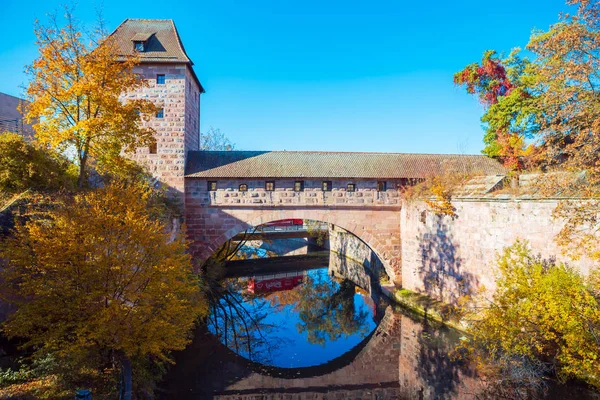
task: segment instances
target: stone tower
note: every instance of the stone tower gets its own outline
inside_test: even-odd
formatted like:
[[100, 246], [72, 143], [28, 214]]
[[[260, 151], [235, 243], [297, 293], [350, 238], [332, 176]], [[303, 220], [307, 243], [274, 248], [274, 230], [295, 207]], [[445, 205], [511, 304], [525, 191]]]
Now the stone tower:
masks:
[[132, 99], [137, 98], [148, 99], [154, 102], [160, 109], [156, 116], [148, 123], [156, 132], [156, 145], [148, 148], [139, 148], [131, 157], [148, 168], [152, 175], [177, 194], [184, 195], [184, 173], [186, 157], [189, 151], [199, 150], [200, 134], [200, 97], [204, 90], [193, 68], [193, 63], [187, 55], [173, 20], [126, 19], [111, 35], [115, 39], [120, 55], [130, 55], [136, 53], [140, 56], [140, 63], [133, 71], [148, 81], [149, 85], [141, 90], [124, 94], [125, 98]]

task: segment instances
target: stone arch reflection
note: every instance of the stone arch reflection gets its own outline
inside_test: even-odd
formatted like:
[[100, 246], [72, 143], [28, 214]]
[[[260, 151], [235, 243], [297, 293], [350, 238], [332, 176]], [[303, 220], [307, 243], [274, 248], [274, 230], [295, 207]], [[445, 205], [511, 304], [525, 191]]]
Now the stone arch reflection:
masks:
[[[222, 343], [248, 360], [273, 366], [294, 368], [319, 365], [328, 362], [357, 345], [375, 329], [383, 314], [381, 304], [373, 289], [375, 285], [371, 273], [362, 260], [346, 259], [340, 252], [326, 255], [316, 252], [298, 260], [294, 257], [282, 257], [274, 260], [254, 257], [230, 257], [233, 251], [239, 251], [241, 243], [226, 243], [217, 254], [225, 258], [223, 265], [225, 279], [219, 281], [211, 299], [212, 309], [208, 322], [209, 330], [220, 339]], [[348, 342], [331, 353], [325, 353], [320, 349], [310, 349], [297, 337], [302, 335], [309, 345], [326, 345], [331, 348], [333, 342]], [[256, 240], [257, 229], [245, 231], [244, 239]], [[205, 267], [207, 271], [217, 270], [220, 266], [216, 260]], [[307, 357], [307, 353], [323, 353], [323, 357]], [[332, 229], [326, 225], [321, 227], [328, 234]], [[299, 230], [278, 230], [285, 234]], [[266, 234], [264, 230], [257, 236], [264, 239]], [[289, 347], [297, 349], [297, 353], [290, 353]], [[277, 358], [273, 357], [275, 353], [283, 353]], [[296, 332], [290, 332], [290, 323]], [[304, 239], [313, 239], [310, 235]]]

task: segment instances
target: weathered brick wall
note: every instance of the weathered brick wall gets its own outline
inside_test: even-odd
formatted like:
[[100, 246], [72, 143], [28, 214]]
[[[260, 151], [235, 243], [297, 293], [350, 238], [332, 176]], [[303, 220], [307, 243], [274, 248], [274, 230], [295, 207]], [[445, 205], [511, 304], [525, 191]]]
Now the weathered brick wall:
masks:
[[[333, 189], [329, 191], [322, 191], [322, 181], [331, 179], [326, 178], [315, 180], [304, 180], [304, 190], [300, 192], [294, 192], [294, 180], [245, 180], [241, 179], [233, 180], [217, 180], [218, 191], [207, 192], [207, 180], [188, 178], [189, 194], [200, 200], [203, 205], [266, 205], [275, 206], [298, 205], [316, 205], [325, 206], [345, 205], [368, 206], [372, 205], [381, 206], [391, 206], [398, 207], [400, 203], [399, 193], [395, 185], [401, 181], [388, 181], [386, 185], [389, 189], [384, 192], [377, 192], [377, 180], [332, 180]], [[275, 190], [270, 192], [265, 190], [265, 181], [275, 181]], [[355, 192], [348, 192], [346, 188], [348, 183], [355, 183], [357, 187]], [[248, 192], [242, 192], [238, 190], [240, 184], [248, 184]]]
[[[154, 118], [146, 124], [156, 131], [157, 150], [156, 154], [150, 154], [149, 148], [138, 148], [134, 154], [127, 154], [133, 159], [147, 167], [149, 171], [163, 183], [177, 193], [184, 193], [184, 168], [187, 151], [198, 149], [199, 126], [199, 96], [197, 83], [193, 79], [187, 66], [183, 64], [155, 64], [143, 63], [135, 68], [134, 72], [138, 74], [144, 79], [148, 81], [148, 87], [123, 95], [124, 99], [145, 99], [153, 101], [158, 107], [164, 108], [164, 118]], [[157, 84], [156, 79], [159, 74], [165, 74], [165, 84]]]
[[[186, 182], [186, 223], [192, 251], [198, 262], [206, 260], [224, 243], [238, 233], [251, 227], [276, 220], [296, 218], [326, 222], [340, 227], [359, 237], [373, 249], [383, 263], [388, 275], [399, 282], [400, 278], [400, 213], [399, 196], [396, 189], [391, 189], [381, 193], [376, 191], [376, 181], [357, 181], [358, 191], [353, 193], [345, 192], [345, 183], [338, 181], [333, 182], [334, 189], [330, 192], [322, 192], [321, 181], [305, 181], [305, 190], [301, 192], [293, 192], [293, 181], [275, 181], [276, 190], [270, 193], [264, 190], [264, 181], [218, 181], [219, 189], [214, 192], [208, 192], [206, 180], [188, 178]], [[248, 192], [241, 192], [237, 189], [241, 183], [248, 184]]]
[[[555, 257], [560, 261], [570, 261], [561, 255], [561, 250], [553, 239], [561, 228], [561, 222], [553, 220], [552, 213], [557, 203], [553, 201], [495, 201], [478, 200], [474, 201], [453, 201], [458, 218], [440, 217], [426, 211], [426, 205], [419, 202], [404, 205], [401, 213], [402, 245], [402, 282], [404, 287], [410, 290], [426, 293], [436, 298], [451, 303], [461, 294], [472, 292], [482, 285], [491, 292], [496, 288], [494, 266], [497, 253], [505, 247], [513, 244], [517, 238], [528, 240], [534, 252], [546, 258]], [[572, 264], [578, 266], [583, 273], [587, 274], [592, 266], [590, 260], [582, 260]]]

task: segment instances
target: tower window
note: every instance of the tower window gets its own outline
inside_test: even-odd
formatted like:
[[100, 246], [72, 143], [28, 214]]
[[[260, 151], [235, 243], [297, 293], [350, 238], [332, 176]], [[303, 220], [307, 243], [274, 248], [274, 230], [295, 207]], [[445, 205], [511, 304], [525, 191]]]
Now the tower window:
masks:
[[325, 191], [331, 191], [332, 189], [332, 181], [322, 181], [322, 190]]
[[297, 192], [302, 192], [304, 189], [304, 181], [295, 181], [294, 187], [294, 191]]
[[162, 108], [158, 110], [156, 114], [156, 118], [163, 118], [164, 116], [164, 108]]
[[387, 186], [385, 181], [378, 181], [377, 184], [377, 191], [380, 192], [385, 192], [387, 190]]
[[347, 192], [354, 192], [356, 188], [356, 185], [353, 183], [348, 183], [347, 186]]
[[149, 146], [149, 154], [157, 154], [157, 143], [155, 142]]
[[265, 184], [265, 190], [268, 191], [274, 191], [275, 189], [275, 182], [273, 181], [267, 181]]
[[157, 76], [156, 83], [159, 84], [165, 84], [165, 76], [164, 74], [160, 74], [158, 75]]
[[144, 42], [142, 41], [134, 41], [134, 50], [138, 52], [144, 52]]
[[207, 188], [208, 191], [216, 191], [217, 189], [217, 181], [208, 181]]
[[244, 192], [246, 192], [248, 189], [248, 185], [246, 184], [240, 184], [239, 187], [239, 191]]

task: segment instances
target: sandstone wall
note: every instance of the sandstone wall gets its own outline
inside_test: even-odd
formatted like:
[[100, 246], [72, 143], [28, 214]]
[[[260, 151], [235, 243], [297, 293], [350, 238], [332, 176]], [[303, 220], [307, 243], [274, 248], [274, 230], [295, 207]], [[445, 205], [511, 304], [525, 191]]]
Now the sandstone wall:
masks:
[[[482, 285], [491, 291], [495, 289], [495, 272], [494, 265], [497, 253], [505, 247], [513, 244], [517, 238], [528, 240], [532, 249], [544, 257], [555, 257], [560, 261], [567, 261], [554, 241], [555, 236], [561, 228], [561, 223], [553, 220], [552, 213], [557, 203], [553, 201], [519, 201], [511, 200], [493, 201], [481, 199], [474, 201], [453, 201], [457, 217], [441, 217], [427, 211], [426, 205], [420, 202], [405, 204], [401, 213], [402, 247], [402, 281], [403, 287], [413, 291], [422, 292], [450, 303], [455, 302], [459, 295], [472, 292]], [[593, 264], [588, 260], [583, 260], [576, 263], [582, 272], [587, 274]]]
[[[322, 192], [320, 182], [305, 181], [305, 192], [293, 192], [293, 181], [275, 181], [276, 190], [271, 192], [264, 191], [264, 181], [218, 181], [219, 187], [217, 191], [207, 191], [207, 180], [187, 178], [186, 183], [186, 223], [189, 237], [192, 241], [191, 249], [198, 262], [206, 260], [223, 244], [238, 233], [251, 227], [278, 220], [298, 218], [325, 222], [341, 227], [359, 237], [374, 250], [383, 263], [387, 273], [393, 279], [400, 280], [400, 213], [399, 196], [396, 189], [380, 192], [375, 191], [376, 181], [368, 181], [357, 183], [359, 192], [347, 192], [334, 182], [334, 190], [330, 192]], [[238, 186], [243, 183], [248, 185], [248, 192], [240, 192]]]
[[[139, 90], [125, 94], [123, 99], [143, 99], [150, 100], [159, 107], [165, 109], [163, 118], [153, 118], [145, 124], [156, 131], [155, 138], [157, 143], [156, 154], [151, 154], [149, 147], [138, 148], [134, 154], [127, 155], [148, 168], [149, 172], [176, 193], [183, 194], [184, 190], [184, 170], [187, 151], [198, 149], [199, 137], [199, 112], [200, 96], [199, 89], [187, 66], [183, 64], [170, 64], [160, 63], [154, 64], [144, 63], [134, 68], [134, 72], [138, 74], [148, 82], [148, 86]], [[157, 78], [158, 74], [165, 75], [165, 84], [157, 84]]]
[[[373, 206], [392, 206], [399, 207], [400, 203], [399, 193], [396, 187], [400, 180], [387, 182], [388, 191], [377, 192], [377, 180], [332, 180], [332, 191], [322, 191], [322, 181], [329, 178], [304, 180], [304, 191], [294, 192], [294, 180], [286, 179], [272, 180], [274, 179], [255, 180], [233, 179], [217, 180], [217, 191], [207, 191], [207, 180], [188, 178], [186, 182], [189, 187], [189, 195], [205, 205], [275, 205], [279, 206], [296, 205], [308, 205], [333, 206], [338, 205]], [[275, 181], [275, 191], [265, 191], [265, 181]], [[348, 183], [356, 183], [356, 192], [348, 192], [346, 188]], [[246, 184], [249, 189], [245, 192], [239, 191], [240, 184]]]
[[358, 237], [338, 226], [329, 226], [329, 238], [330, 250], [335, 253], [339, 254], [345, 258], [351, 259], [364, 266], [376, 279], [383, 267], [375, 252], [363, 241]]

